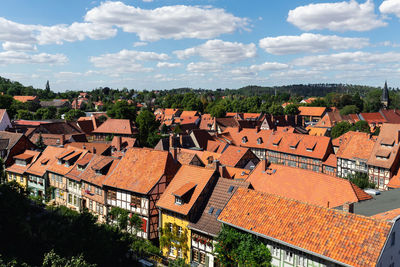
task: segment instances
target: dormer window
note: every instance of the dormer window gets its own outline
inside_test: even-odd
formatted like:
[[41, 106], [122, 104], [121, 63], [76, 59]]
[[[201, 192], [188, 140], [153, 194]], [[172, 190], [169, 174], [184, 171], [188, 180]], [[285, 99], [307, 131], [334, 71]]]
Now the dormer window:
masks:
[[63, 161], [60, 159], [58, 159], [58, 164], [61, 165], [63, 164]]
[[180, 205], [184, 204], [183, 203], [183, 201], [181, 197], [175, 196], [175, 204]]
[[258, 138], [257, 139], [257, 144], [262, 144], [263, 142], [262, 138], [260, 137]]
[[242, 139], [242, 143], [246, 143], [248, 140], [246, 136], [245, 135]]
[[292, 149], [296, 149], [299, 143], [299, 140], [298, 140], [294, 142], [290, 145], [291, 150]]
[[27, 165], [25, 160], [16, 159], [15, 164], [21, 166], [26, 166]]
[[85, 168], [85, 166], [81, 165], [77, 165], [77, 170], [79, 171], [83, 171]]
[[275, 139], [273, 142], [273, 146], [279, 146], [280, 143], [282, 138], [280, 137], [276, 138]]

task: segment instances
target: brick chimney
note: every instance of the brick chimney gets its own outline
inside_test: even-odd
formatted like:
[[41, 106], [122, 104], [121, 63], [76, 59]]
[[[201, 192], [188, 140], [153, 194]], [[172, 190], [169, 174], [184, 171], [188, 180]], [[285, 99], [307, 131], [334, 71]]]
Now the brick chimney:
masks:
[[116, 148], [117, 151], [121, 151], [121, 136], [114, 136], [115, 140], [116, 140], [115, 144]]
[[350, 213], [354, 213], [354, 203], [347, 202], [343, 204], [343, 211]]

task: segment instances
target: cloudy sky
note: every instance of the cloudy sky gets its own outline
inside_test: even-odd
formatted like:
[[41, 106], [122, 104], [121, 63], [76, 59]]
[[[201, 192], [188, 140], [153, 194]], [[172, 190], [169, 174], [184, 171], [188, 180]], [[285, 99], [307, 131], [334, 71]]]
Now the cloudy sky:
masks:
[[98, 87], [145, 89], [165, 89], [181, 87], [206, 88], [237, 88], [251, 84], [268, 86], [299, 83], [349, 83], [382, 86], [386, 79], [391, 87], [400, 87], [400, 0], [353, 1], [243, 0], [149, 0], [103, 1], [81, 0], [1, 0], [0, 17], [0, 76], [19, 81], [26, 85], [43, 88], [47, 79], [54, 91], [75, 90], [88, 90]]

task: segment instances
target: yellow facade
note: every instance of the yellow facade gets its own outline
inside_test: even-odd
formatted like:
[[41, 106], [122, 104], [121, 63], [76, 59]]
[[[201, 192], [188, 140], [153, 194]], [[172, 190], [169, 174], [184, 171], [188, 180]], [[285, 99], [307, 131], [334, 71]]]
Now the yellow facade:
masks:
[[20, 185], [25, 188], [27, 188], [27, 177], [26, 175], [16, 174], [18, 173], [7, 172], [7, 178], [9, 182], [14, 181], [15, 181]]
[[[162, 227], [165, 227], [165, 224], [169, 224], [170, 223], [175, 224], [182, 229], [182, 233], [186, 233], [187, 238], [187, 242], [186, 243], [188, 248], [186, 254], [185, 256], [182, 250], [182, 257], [186, 258], [185, 259], [185, 262], [189, 264], [190, 262], [191, 240], [191, 232], [189, 228], [188, 229], [189, 222], [180, 218], [178, 218], [162, 212], [161, 218], [162, 220]], [[169, 248], [162, 247], [161, 249], [164, 256], [168, 257], [173, 259], [178, 258], [178, 250], [175, 249], [171, 254]]]

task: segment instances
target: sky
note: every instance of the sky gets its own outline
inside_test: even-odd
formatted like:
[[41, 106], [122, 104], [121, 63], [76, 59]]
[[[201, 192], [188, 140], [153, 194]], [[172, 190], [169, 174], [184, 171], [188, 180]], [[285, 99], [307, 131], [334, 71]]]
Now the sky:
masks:
[[42, 89], [49, 79], [52, 91], [79, 90], [89, 90], [100, 87], [156, 90], [185, 87], [213, 89], [220, 88], [238, 88], [248, 85], [270, 86], [307, 83], [341, 83], [380, 86], [387, 80], [389, 87], [400, 87], [400, 0], [333, 1], [265, 0], [147, 0], [103, 1], [81, 0], [2, 0], [0, 11], [0, 76]]

